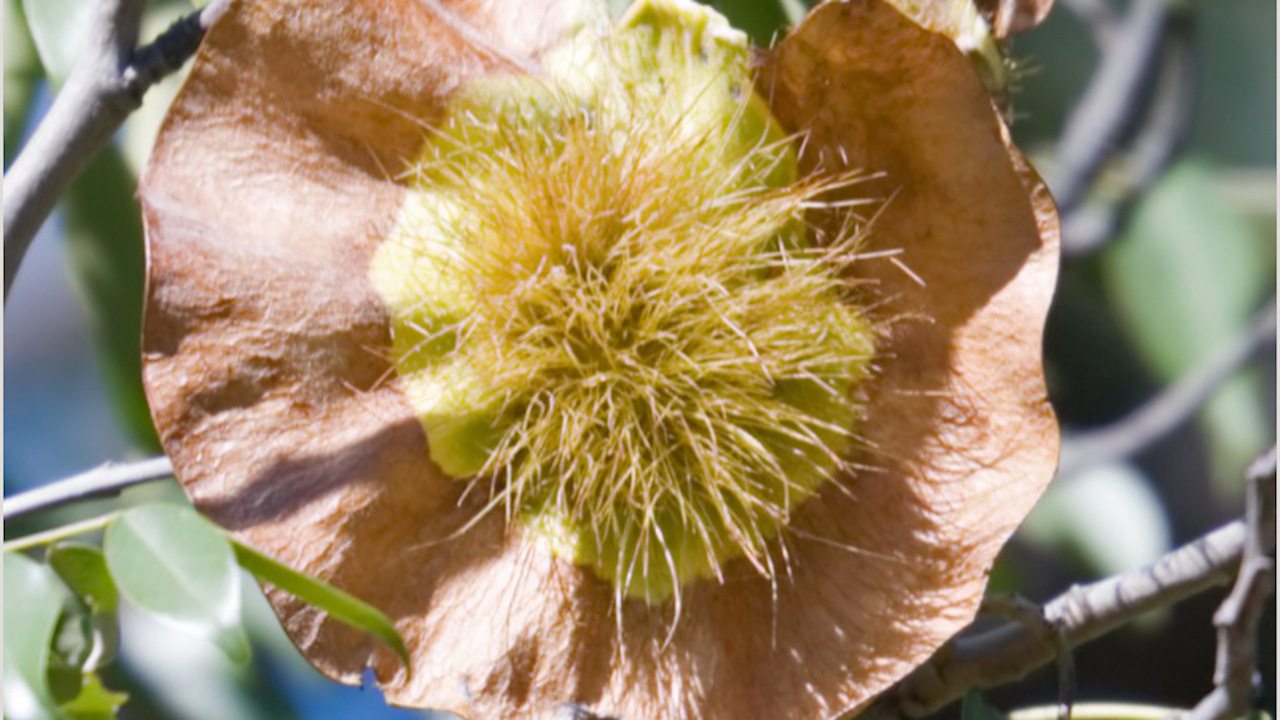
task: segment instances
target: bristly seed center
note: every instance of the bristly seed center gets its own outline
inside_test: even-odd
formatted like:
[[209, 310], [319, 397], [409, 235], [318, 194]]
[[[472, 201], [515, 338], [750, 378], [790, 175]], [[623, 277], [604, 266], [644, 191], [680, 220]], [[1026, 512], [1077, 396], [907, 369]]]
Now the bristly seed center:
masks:
[[489, 506], [613, 585], [618, 596], [663, 602], [692, 580], [719, 575], [724, 564], [740, 557], [771, 578], [776, 572], [768, 544], [784, 531], [799, 505], [843, 469], [860, 412], [856, 388], [869, 374], [875, 338], [848, 269], [860, 241], [855, 229], [825, 235], [808, 226], [804, 212], [850, 184], [850, 178], [797, 178], [794, 148], [751, 88], [744, 41], [726, 31], [718, 17], [674, 18], [643, 4], [603, 39], [579, 37], [551, 78], [492, 76], [456, 98], [406, 178], [409, 189], [396, 230], [376, 255], [370, 275], [392, 311], [397, 373], [425, 428], [433, 459], [443, 471], [487, 492]]

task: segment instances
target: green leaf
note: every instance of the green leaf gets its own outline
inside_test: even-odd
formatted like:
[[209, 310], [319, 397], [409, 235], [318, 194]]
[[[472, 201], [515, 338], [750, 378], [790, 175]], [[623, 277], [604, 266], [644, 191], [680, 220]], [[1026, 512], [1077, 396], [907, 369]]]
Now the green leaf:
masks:
[[83, 305], [94, 339], [100, 366], [116, 411], [140, 449], [152, 452], [160, 451], [142, 386], [140, 341], [145, 271], [145, 248], [139, 207], [134, 197], [137, 180], [117, 145], [109, 145], [94, 157], [72, 185], [63, 204], [64, 233], [72, 279]]
[[51, 548], [46, 559], [48, 563], [74, 593], [80, 596], [95, 614], [115, 613], [118, 603], [118, 593], [107, 567], [105, 557], [97, 547], [79, 543], [61, 543]]
[[87, 43], [98, 3], [94, 0], [23, 0], [23, 5], [37, 52], [52, 83], [59, 87], [65, 82], [73, 67], [78, 53]]
[[156, 504], [132, 508], [106, 529], [104, 549], [108, 566], [121, 593], [140, 608], [212, 637], [214, 641], [233, 661], [244, 662], [250, 657], [248, 641], [240, 624], [240, 580], [231, 546], [223, 534], [188, 507]]
[[81, 607], [75, 614], [81, 616], [94, 650], [91, 663], [87, 666], [83, 663], [73, 664], [77, 672], [96, 669], [114, 660], [118, 647], [118, 591], [107, 567], [103, 553], [96, 547], [79, 543], [60, 543], [49, 550], [46, 561], [75, 594]]
[[966, 694], [962, 703], [961, 712], [961, 720], [1006, 720], [1005, 715], [989, 703], [979, 691], [973, 690]]
[[65, 717], [56, 707], [48, 684], [47, 669], [51, 653], [51, 642], [68, 593], [55, 574], [47, 567], [17, 553], [5, 552], [3, 569], [5, 589], [4, 608], [4, 630], [3, 707], [5, 720], [60, 720]]
[[27, 26], [25, 15], [18, 0], [4, 0], [3, 17], [4, 94], [3, 119], [3, 156], [6, 167], [17, 150], [25, 129], [36, 87], [42, 76], [42, 71]]
[[407, 650], [401, 637], [388, 617], [376, 608], [324, 582], [301, 573], [241, 543], [233, 541], [236, 558], [242, 567], [260, 580], [271, 584], [325, 611], [332, 617], [353, 627], [370, 633], [390, 647], [398, 656], [407, 668], [411, 667]]
[[1232, 337], [1250, 316], [1274, 281], [1274, 238], [1258, 238], [1247, 220], [1230, 210], [1220, 195], [1215, 172], [1206, 164], [1185, 160], [1169, 172], [1139, 204], [1120, 241], [1109, 247], [1103, 258], [1108, 291], [1150, 364], [1163, 379], [1173, 379], [1205, 357], [1212, 348]]
[[94, 673], [86, 673], [79, 694], [74, 698], [61, 706], [61, 710], [72, 720], [113, 720], [117, 715], [118, 710], [128, 699], [128, 694], [111, 691], [103, 686], [99, 677]]
[[[1232, 211], [1221, 195], [1216, 170], [1201, 162], [1190, 160], [1179, 163], [1141, 200], [1121, 239], [1102, 254], [1103, 274], [1108, 293], [1144, 357], [1160, 379], [1171, 381], [1199, 364], [1214, 350], [1235, 336], [1275, 285], [1275, 239], [1262, 236], [1246, 218]], [[1270, 442], [1265, 433], [1270, 425], [1257, 381], [1245, 381], [1244, 387], [1215, 397], [1202, 417], [1208, 424], [1221, 470], [1235, 477], [1256, 451]]]

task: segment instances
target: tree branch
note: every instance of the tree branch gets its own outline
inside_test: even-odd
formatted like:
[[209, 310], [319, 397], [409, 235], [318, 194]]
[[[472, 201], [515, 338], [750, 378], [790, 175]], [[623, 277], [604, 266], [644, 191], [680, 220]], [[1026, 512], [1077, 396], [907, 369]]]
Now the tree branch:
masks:
[[7, 522], [31, 514], [51, 509], [94, 497], [116, 494], [131, 486], [172, 476], [172, 465], [167, 457], [158, 457], [139, 462], [121, 465], [105, 465], [65, 479], [57, 481], [4, 500], [3, 505], [3, 520]]
[[1055, 198], [1064, 213], [1074, 209], [1124, 132], [1141, 110], [1144, 96], [1143, 87], [1155, 68], [1170, 11], [1167, 0], [1134, 0], [1126, 17], [1115, 30], [1115, 37], [1108, 41], [1099, 65], [1083, 97], [1068, 118], [1056, 156], [1056, 169], [1048, 178]]
[[1077, 16], [1088, 28], [1095, 44], [1100, 50], [1106, 48], [1114, 38], [1116, 28], [1119, 23], [1118, 18], [1110, 6], [1103, 0], [1060, 0], [1060, 4]]
[[128, 116], [140, 106], [144, 94], [156, 81], [180, 67], [195, 52], [206, 28], [226, 9], [229, 0], [214, 0], [202, 10], [177, 21], [152, 43], [135, 51], [144, 0], [101, 0], [97, 21], [70, 77], [40, 125], [4, 177], [4, 294], [6, 298], [32, 240], [62, 195], [99, 149], [108, 142]]
[[1058, 475], [1065, 477], [1092, 466], [1128, 457], [1171, 432], [1192, 416], [1218, 387], [1241, 367], [1276, 339], [1276, 302], [1274, 297], [1227, 346], [1218, 349], [1197, 367], [1130, 414], [1107, 426], [1079, 434], [1064, 443]]
[[882, 720], [923, 717], [962, 697], [968, 690], [995, 687], [1022, 679], [1028, 673], [1054, 660], [1061, 648], [1071, 648], [1105, 634], [1158, 607], [1173, 604], [1213, 586], [1229, 583], [1245, 544], [1245, 523], [1239, 520], [1171, 552], [1145, 568], [1074, 588], [1045, 604], [1042, 617], [1015, 622], [981, 634], [956, 639], [943, 646], [933, 657], [889, 690], [861, 716], [867, 720]]
[[1096, 250], [1113, 237], [1125, 209], [1162, 176], [1164, 170], [1174, 158], [1190, 124], [1195, 78], [1191, 48], [1190, 23], [1180, 20], [1170, 22], [1167, 29], [1152, 97], [1141, 126], [1129, 140], [1118, 174], [1124, 186], [1105, 197], [1079, 202], [1062, 217], [1062, 252], [1068, 256], [1085, 254]]
[[1255, 462], [1249, 471], [1246, 513], [1247, 534], [1245, 538], [1241, 566], [1235, 585], [1214, 616], [1218, 639], [1214, 681], [1216, 687], [1189, 712], [1182, 715], [1181, 720], [1227, 720], [1243, 716], [1251, 709], [1254, 678], [1257, 668], [1257, 649], [1255, 643], [1258, 624], [1274, 591], [1275, 561], [1269, 556], [1275, 551], [1276, 531], [1276, 448], [1272, 448]]

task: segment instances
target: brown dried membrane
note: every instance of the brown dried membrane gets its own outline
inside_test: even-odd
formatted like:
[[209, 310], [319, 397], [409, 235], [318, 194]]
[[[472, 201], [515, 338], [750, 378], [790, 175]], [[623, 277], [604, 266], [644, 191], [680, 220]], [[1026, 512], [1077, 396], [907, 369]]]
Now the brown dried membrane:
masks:
[[292, 639], [319, 670], [350, 683], [372, 662], [391, 701], [479, 718], [548, 717], [570, 702], [616, 718], [834, 718], [860, 706], [922, 661], [972, 618], [995, 554], [1047, 482], [1056, 462], [1057, 428], [1045, 398], [1040, 360], [1041, 331], [1056, 269], [1056, 218], [1044, 188], [1009, 145], [1004, 127], [967, 60], [949, 40], [923, 31], [885, 4], [867, 1], [822, 5], [765, 59], [756, 87], [785, 129], [806, 134], [801, 171], [855, 169], [882, 174], [858, 195], [890, 198], [872, 228], [877, 246], [897, 249], [922, 286], [887, 261], [858, 266], [877, 286], [884, 316], [926, 319], [893, 324], [877, 342], [877, 370], [860, 430], [873, 471], [831, 482], [797, 511], [788, 548], [791, 571], [775, 588], [742, 562], [727, 564], [724, 580], [695, 581], [681, 589], [682, 615], [672, 634], [670, 607], [628, 601], [618, 628], [607, 583], [511, 530], [493, 513], [455, 540], [441, 542], [475, 517], [477, 501], [457, 503], [464, 486], [433, 469], [420, 422], [388, 373], [389, 316], [365, 274], [373, 251], [390, 230], [405, 189], [395, 176], [422, 146], [422, 125], [442, 117], [449, 97], [483, 73], [533, 66], [575, 21], [570, 3], [441, 3], [454, 19], [445, 21], [432, 2], [240, 2], [212, 29], [161, 133], [142, 187], [151, 261], [144, 343], [146, 381], [157, 427], [185, 488], [202, 511], [252, 545], [376, 604], [397, 622], [414, 661], [412, 677], [370, 639], [271, 589], [268, 594]]

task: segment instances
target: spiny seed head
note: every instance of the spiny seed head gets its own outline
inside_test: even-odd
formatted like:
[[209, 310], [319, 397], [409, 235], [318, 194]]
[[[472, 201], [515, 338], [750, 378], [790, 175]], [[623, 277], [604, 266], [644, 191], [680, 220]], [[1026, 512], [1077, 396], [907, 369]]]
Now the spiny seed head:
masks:
[[787, 526], [797, 506], [842, 467], [859, 413], [857, 386], [869, 373], [874, 338], [847, 270], [860, 241], [853, 225], [834, 237], [823, 237], [806, 224], [806, 213], [852, 177], [796, 179], [796, 153], [752, 88], [745, 41], [711, 12], [667, 3], [643, 3], [604, 38], [584, 34], [548, 61], [551, 77], [503, 76], [482, 81], [455, 100], [447, 117], [431, 130], [421, 157], [406, 176], [410, 189], [395, 232], [375, 256], [371, 276], [392, 309], [396, 368], [426, 430], [433, 460], [449, 475], [466, 479], [509, 519], [546, 540], [553, 551], [592, 568], [623, 596], [662, 601], [691, 579], [717, 575], [725, 562], [741, 556], [769, 577], [776, 573], [767, 545]]

